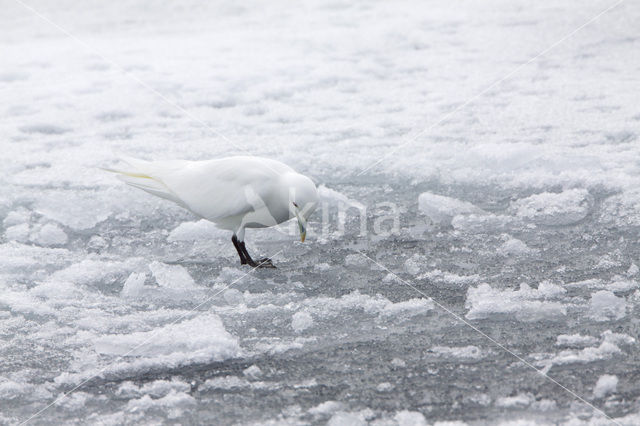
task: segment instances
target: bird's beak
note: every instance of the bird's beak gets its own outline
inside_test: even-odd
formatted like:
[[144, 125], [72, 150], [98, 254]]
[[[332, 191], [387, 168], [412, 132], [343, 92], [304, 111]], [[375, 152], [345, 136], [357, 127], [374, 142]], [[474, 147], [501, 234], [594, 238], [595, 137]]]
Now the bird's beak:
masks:
[[301, 215], [299, 210], [296, 207], [295, 214], [298, 221], [298, 222], [300, 234], [301, 242], [304, 242], [306, 237], [306, 221], [302, 215]]
[[300, 233], [301, 242], [304, 242], [306, 237], [306, 227], [304, 223], [299, 219], [298, 218], [298, 222]]

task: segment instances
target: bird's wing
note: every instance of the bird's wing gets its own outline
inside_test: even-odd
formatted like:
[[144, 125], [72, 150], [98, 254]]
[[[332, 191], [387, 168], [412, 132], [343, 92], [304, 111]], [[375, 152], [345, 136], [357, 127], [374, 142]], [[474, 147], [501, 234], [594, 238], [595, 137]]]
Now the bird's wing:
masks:
[[138, 160], [126, 160], [147, 177], [161, 185], [162, 191], [158, 191], [155, 187], [151, 188], [143, 186], [147, 179], [143, 177], [131, 183], [131, 175], [123, 177], [128, 183], [154, 194], [181, 204], [200, 216], [213, 221], [227, 217], [244, 214], [255, 210], [256, 200], [268, 197], [279, 174], [291, 170], [288, 166], [274, 161], [252, 157], [231, 157], [222, 159], [205, 161], [188, 161], [142, 162]]

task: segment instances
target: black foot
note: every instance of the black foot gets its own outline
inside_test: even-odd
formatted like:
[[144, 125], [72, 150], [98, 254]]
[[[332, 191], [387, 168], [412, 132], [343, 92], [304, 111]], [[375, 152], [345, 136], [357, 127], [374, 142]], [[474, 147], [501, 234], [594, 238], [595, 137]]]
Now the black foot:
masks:
[[255, 262], [254, 263], [253, 267], [264, 268], [271, 268], [275, 269], [276, 267], [269, 258], [262, 258]]
[[272, 263], [271, 259], [267, 258], [263, 258], [258, 260], [257, 262], [253, 260], [249, 254], [246, 249], [245, 243], [238, 240], [235, 233], [232, 238], [232, 241], [238, 253], [242, 265], [248, 264], [252, 267], [257, 268], [276, 268]]

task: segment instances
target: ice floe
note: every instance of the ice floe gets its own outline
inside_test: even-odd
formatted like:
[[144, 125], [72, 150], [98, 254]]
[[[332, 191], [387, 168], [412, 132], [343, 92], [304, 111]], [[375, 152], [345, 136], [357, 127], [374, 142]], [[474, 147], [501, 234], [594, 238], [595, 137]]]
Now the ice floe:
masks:
[[196, 222], [184, 222], [170, 232], [167, 238], [168, 242], [185, 241], [209, 241], [217, 239], [230, 240], [230, 232], [218, 229], [213, 223], [203, 219]]
[[483, 234], [488, 234], [508, 231], [515, 226], [520, 225], [520, 221], [512, 216], [500, 214], [486, 214], [482, 215], [476, 214], [470, 214], [468, 215], [457, 215], [452, 219], [451, 224], [455, 230], [466, 233]]
[[120, 293], [124, 297], [130, 297], [130, 298], [139, 296], [144, 286], [144, 283], [146, 279], [146, 273], [138, 273], [132, 272], [126, 280]]
[[333, 414], [327, 423], [328, 426], [353, 426], [366, 425], [369, 419], [372, 419], [374, 416], [374, 412], [370, 409], [364, 409], [364, 410], [352, 412], [340, 411]]
[[609, 359], [616, 355], [624, 353], [621, 347], [626, 348], [636, 343], [636, 339], [626, 334], [616, 333], [607, 330], [601, 334], [600, 343], [598, 346], [590, 346], [579, 349], [570, 349], [564, 350], [553, 356], [537, 361], [537, 365], [544, 367], [543, 371], [548, 372], [551, 367], [555, 365], [562, 365], [576, 363], [587, 363]]
[[520, 199], [512, 203], [511, 207], [516, 216], [524, 220], [543, 225], [569, 225], [577, 222], [585, 218], [590, 211], [591, 199], [589, 192], [585, 189], [572, 189], [557, 193], [546, 192], [532, 195], [526, 198]]
[[575, 288], [600, 289], [615, 293], [625, 293], [639, 288], [640, 284], [638, 281], [616, 275], [609, 279], [597, 279], [597, 278], [574, 282], [566, 283], [565, 286], [569, 288]]
[[577, 334], [570, 335], [558, 335], [556, 339], [556, 346], [576, 347], [580, 347], [592, 345], [596, 343], [598, 339], [592, 336], [588, 336]]
[[476, 360], [484, 358], [487, 354], [477, 347], [472, 345], [467, 345], [469, 346], [457, 347], [435, 346], [430, 349], [430, 353], [431, 352], [440, 356], [446, 359], [454, 358], [461, 359], [469, 359]]
[[307, 329], [313, 325], [313, 318], [309, 313], [305, 312], [297, 312], [292, 316], [291, 327], [297, 332], [301, 332]]
[[326, 401], [312, 408], [308, 411], [310, 415], [317, 416], [327, 416], [332, 414], [338, 411], [344, 410], [345, 407], [344, 404], [336, 401]]
[[61, 283], [65, 282], [72, 283], [79, 285], [90, 285], [97, 282], [115, 284], [123, 277], [131, 271], [142, 267], [144, 260], [140, 258], [127, 258], [123, 260], [115, 260], [91, 254], [79, 262], [72, 264], [65, 268], [60, 269], [49, 276], [46, 282], [55, 283]]
[[48, 223], [41, 227], [35, 234], [31, 240], [41, 245], [48, 246], [57, 246], [64, 245], [68, 240], [67, 234], [58, 226], [52, 223]]
[[28, 223], [23, 223], [8, 227], [5, 231], [5, 238], [8, 240], [24, 243], [29, 241], [30, 231], [30, 227]]
[[466, 317], [470, 319], [484, 319], [496, 314], [510, 315], [521, 321], [532, 321], [555, 320], [563, 318], [567, 313], [567, 308], [563, 303], [553, 300], [566, 293], [565, 288], [549, 282], [541, 282], [537, 290], [522, 282], [518, 290], [505, 289], [503, 290], [492, 287], [488, 284], [481, 284], [476, 287], [470, 287], [467, 291], [465, 306], [468, 310]]
[[171, 390], [168, 394], [160, 398], [153, 398], [148, 395], [145, 395], [138, 399], [129, 400], [126, 407], [129, 412], [145, 412], [154, 409], [163, 409], [167, 410], [168, 419], [176, 419], [182, 416], [183, 412], [194, 407], [197, 403], [195, 399], [187, 393], [183, 392], [179, 392], [175, 390]]
[[421, 194], [418, 199], [419, 209], [425, 215], [432, 221], [438, 224], [445, 225], [450, 225], [453, 218], [459, 215], [469, 215], [473, 214], [478, 215], [484, 214], [485, 212], [471, 203], [446, 196], [426, 192]]
[[394, 419], [397, 423], [398, 426], [425, 426], [428, 424], [426, 419], [423, 414], [419, 412], [406, 410], [402, 410], [395, 414]]
[[497, 249], [497, 253], [504, 257], [509, 258], [516, 258], [528, 256], [537, 253], [538, 251], [529, 247], [522, 241], [518, 239], [509, 236], [505, 236], [505, 240]]
[[97, 191], [76, 192], [68, 191], [49, 191], [37, 199], [34, 210], [42, 215], [74, 230], [79, 231], [90, 229], [107, 219], [112, 213], [111, 206], [105, 204], [102, 200], [102, 194]]
[[253, 365], [243, 370], [243, 374], [244, 376], [249, 378], [255, 380], [259, 379], [263, 374], [262, 370], [257, 366]]
[[116, 391], [116, 395], [129, 398], [138, 397], [144, 395], [148, 395], [155, 398], [166, 396], [168, 394], [172, 391], [181, 392], [191, 392], [191, 384], [174, 377], [170, 380], [155, 380], [138, 386], [129, 381], [123, 382]]
[[605, 321], [618, 320], [624, 318], [626, 314], [627, 303], [624, 298], [618, 297], [610, 291], [605, 290], [601, 290], [592, 294], [589, 307], [589, 314], [591, 318], [597, 321]]
[[181, 290], [197, 289], [197, 287], [193, 279], [187, 270], [181, 265], [171, 265], [156, 261], [155, 261], [148, 265], [158, 285], [165, 288]]
[[618, 377], [614, 375], [608, 375], [606, 374], [599, 377], [593, 390], [594, 397], [598, 398], [602, 398], [609, 394], [613, 393], [616, 391], [618, 383]]
[[143, 331], [125, 334], [106, 334], [95, 339], [95, 348], [99, 353], [113, 355], [125, 355], [155, 357], [160, 360], [165, 359], [171, 362], [179, 362], [184, 359], [221, 360], [239, 354], [240, 350], [237, 339], [227, 332], [218, 316], [214, 314], [201, 314], [193, 318], [180, 321], [149, 331]]
[[520, 408], [525, 407], [530, 405], [534, 400], [533, 396], [530, 394], [524, 393], [520, 393], [514, 396], [501, 397], [496, 400], [496, 406], [504, 408]]
[[439, 282], [447, 284], [454, 286], [461, 287], [468, 284], [473, 284], [478, 282], [481, 280], [481, 276], [477, 274], [469, 275], [460, 275], [450, 272], [444, 271], [437, 269], [433, 269], [435, 270], [428, 271], [418, 276], [417, 279], [426, 279], [432, 281]]
[[224, 390], [230, 390], [238, 388], [247, 388], [253, 386], [258, 388], [260, 387], [264, 387], [251, 382], [246, 379], [235, 376], [221, 376], [206, 380], [203, 384], [199, 386], [199, 391], [205, 391], [221, 389]]

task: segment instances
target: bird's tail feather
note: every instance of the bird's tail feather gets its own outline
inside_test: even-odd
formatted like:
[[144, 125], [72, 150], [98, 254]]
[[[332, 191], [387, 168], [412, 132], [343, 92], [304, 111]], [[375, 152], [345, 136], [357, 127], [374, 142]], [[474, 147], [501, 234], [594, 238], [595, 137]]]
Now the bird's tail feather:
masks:
[[153, 164], [148, 162], [131, 158], [123, 159], [135, 170], [122, 170], [107, 168], [100, 169], [117, 174], [119, 179], [132, 186], [141, 189], [154, 195], [174, 202], [182, 206], [186, 207], [184, 202], [159, 179], [146, 172], [139, 170], [148, 168], [147, 166]]

